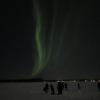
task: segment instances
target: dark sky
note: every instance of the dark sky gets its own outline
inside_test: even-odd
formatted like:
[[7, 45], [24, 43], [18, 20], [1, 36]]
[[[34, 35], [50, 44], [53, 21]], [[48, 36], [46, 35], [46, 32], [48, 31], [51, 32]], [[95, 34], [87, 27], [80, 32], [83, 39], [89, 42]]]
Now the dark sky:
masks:
[[2, 5], [0, 11], [0, 27], [1, 25], [0, 32], [0, 79], [11, 78], [17, 78], [30, 76], [29, 75], [32, 69], [33, 65], [33, 56], [32, 58], [33, 52], [33, 33], [34, 29], [32, 13], [32, 4], [30, 0], [8, 0], [4, 1], [3, 0], [0, 4]]
[[[42, 48], [45, 48], [46, 52], [46, 56], [45, 59], [47, 58], [49, 49], [51, 49], [52, 52], [49, 59], [48, 63], [42, 71], [37, 75], [34, 77], [40, 77], [40, 76], [46, 79], [50, 79], [81, 78], [100, 78], [100, 45], [99, 47], [100, 41], [99, 37], [100, 29], [100, 16], [99, 9], [100, 11], [99, 2], [96, 0], [76, 0], [78, 1], [72, 0], [37, 0], [39, 5], [40, 9], [41, 16], [43, 17], [42, 21], [44, 26], [42, 26], [45, 31], [41, 32], [41, 34], [43, 34], [41, 38], [42, 43]], [[37, 18], [35, 18], [35, 13], [34, 13], [32, 0], [21, 0], [7, 1], [7, 0], [0, 3], [2, 5], [0, 11], [0, 27], [1, 25], [0, 32], [0, 79], [17, 78], [23, 78], [32, 77], [32, 69], [34, 68], [35, 64], [35, 56], [36, 52], [35, 43], [36, 26]], [[53, 34], [52, 39], [53, 37], [52, 47], [49, 42], [49, 41], [51, 34]], [[51, 30], [54, 24], [54, 27], [52, 32]]]

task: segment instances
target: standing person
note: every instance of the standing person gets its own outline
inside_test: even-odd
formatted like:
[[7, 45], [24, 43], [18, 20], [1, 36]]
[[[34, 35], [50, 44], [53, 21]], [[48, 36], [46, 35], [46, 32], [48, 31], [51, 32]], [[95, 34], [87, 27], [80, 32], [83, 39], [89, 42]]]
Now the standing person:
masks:
[[63, 87], [63, 83], [62, 82], [58, 82], [57, 86], [58, 94], [59, 95], [63, 94], [62, 93]]
[[77, 86], [80, 91], [80, 85], [81, 84], [77, 83]]
[[49, 86], [48, 83], [45, 83], [45, 85], [43, 89], [43, 91], [47, 94], [49, 90]]
[[51, 91], [51, 95], [54, 95], [55, 93], [55, 92], [53, 84], [50, 84]]
[[68, 90], [68, 86], [66, 82], [64, 85], [65, 86], [65, 90]]
[[64, 90], [64, 81], [62, 81], [61, 84], [62, 86], [62, 90]]
[[98, 89], [100, 92], [100, 81], [98, 81]]

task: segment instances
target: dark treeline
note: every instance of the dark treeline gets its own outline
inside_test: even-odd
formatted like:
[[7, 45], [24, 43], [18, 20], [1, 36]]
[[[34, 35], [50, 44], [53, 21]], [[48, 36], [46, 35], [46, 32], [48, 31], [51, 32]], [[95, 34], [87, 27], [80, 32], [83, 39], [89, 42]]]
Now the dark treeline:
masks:
[[41, 82], [45, 81], [41, 78], [37, 78], [35, 79], [12, 79], [4, 80], [0, 80], [0, 83], [13, 82]]
[[[48, 82], [57, 82], [58, 80], [45, 80], [42, 78], [36, 78], [32, 79], [12, 79], [0, 80], [0, 83], [7, 82], [45, 82], [43, 81]], [[73, 79], [67, 79], [63, 80], [59, 80], [60, 81], [74, 81], [78, 82], [85, 81], [85, 80], [88, 81], [95, 80], [97, 82], [99, 80], [100, 80], [100, 79], [78, 79], [77, 80]]]

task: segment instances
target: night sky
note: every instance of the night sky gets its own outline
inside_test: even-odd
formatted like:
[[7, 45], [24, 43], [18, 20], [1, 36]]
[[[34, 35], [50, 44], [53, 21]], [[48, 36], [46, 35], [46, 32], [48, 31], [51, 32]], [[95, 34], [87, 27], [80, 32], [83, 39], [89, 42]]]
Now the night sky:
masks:
[[99, 1], [95, 0], [85, 0], [87, 1], [81, 0], [26, 0], [16, 0], [10, 1], [12, 0], [5, 0], [7, 1], [2, 1], [0, 4], [2, 5], [0, 11], [0, 45], [0, 79], [6, 79], [29, 78], [36, 78], [41, 77], [47, 79], [68, 79], [73, 78], [71, 79], [80, 78], [100, 78], [100, 45], [99, 47], [100, 42], [99, 38], [100, 30], [100, 12]]

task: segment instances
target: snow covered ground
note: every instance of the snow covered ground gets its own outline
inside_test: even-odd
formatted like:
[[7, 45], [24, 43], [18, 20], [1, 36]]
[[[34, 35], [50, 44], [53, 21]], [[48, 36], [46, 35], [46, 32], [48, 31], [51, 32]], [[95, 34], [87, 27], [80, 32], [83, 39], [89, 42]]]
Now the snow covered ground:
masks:
[[[78, 90], [77, 85], [77, 83], [73, 82], [67, 82], [68, 86], [68, 91], [64, 90], [62, 95], [50, 95], [50, 93], [46, 94], [44, 94], [44, 92], [42, 90], [44, 86], [44, 83], [42, 82], [38, 83], [40, 82], [32, 82], [28, 83], [23, 82], [21, 83], [0, 83], [0, 100], [100, 100], [100, 92], [98, 90], [97, 83], [85, 82], [87, 83], [81, 82], [80, 83], [80, 88], [82, 89]], [[54, 85], [55, 91], [57, 93], [56, 85], [57, 83], [55, 82], [51, 83]]]

